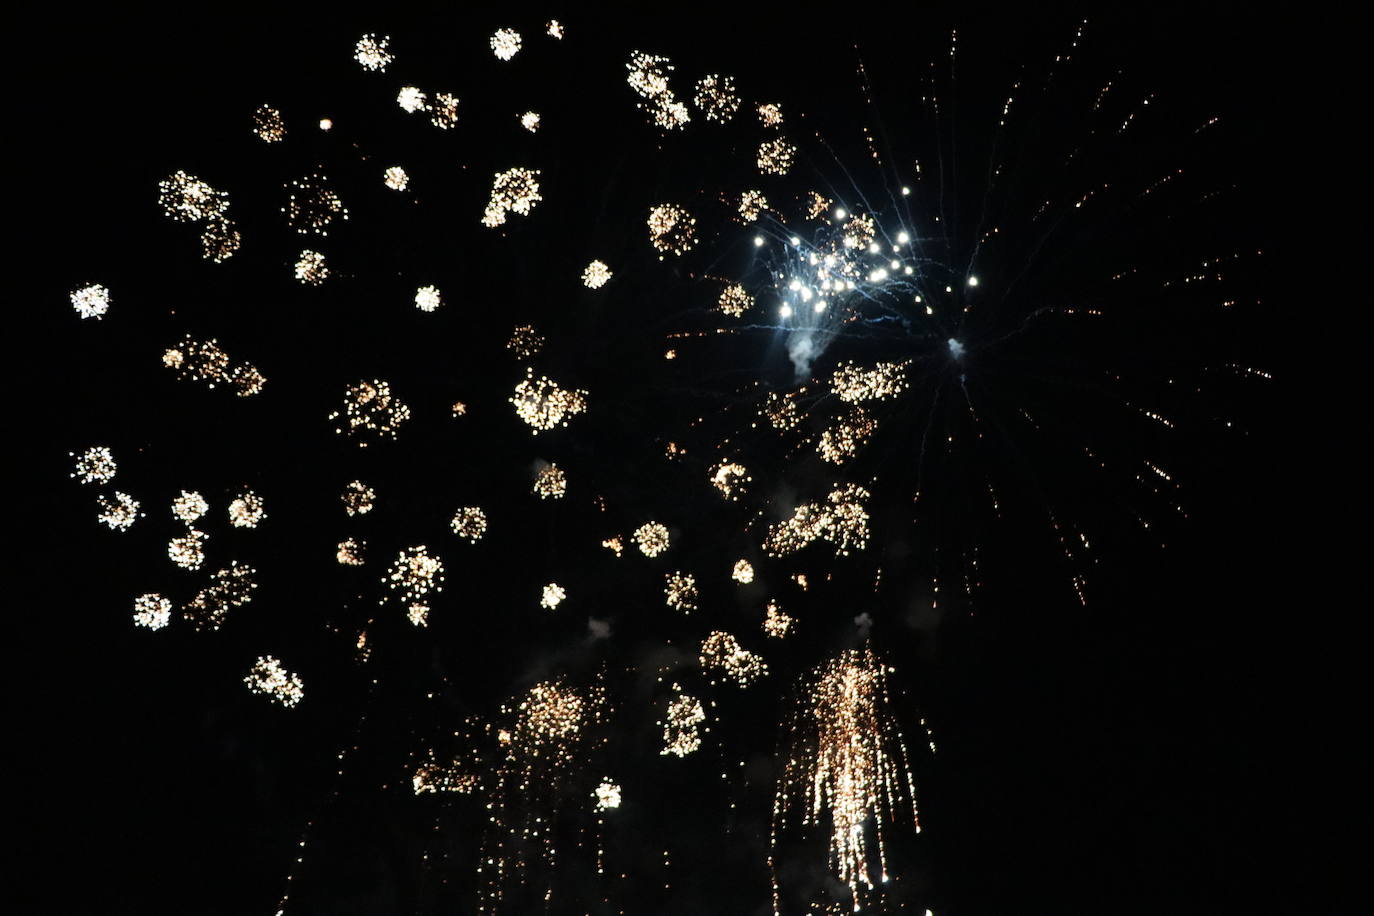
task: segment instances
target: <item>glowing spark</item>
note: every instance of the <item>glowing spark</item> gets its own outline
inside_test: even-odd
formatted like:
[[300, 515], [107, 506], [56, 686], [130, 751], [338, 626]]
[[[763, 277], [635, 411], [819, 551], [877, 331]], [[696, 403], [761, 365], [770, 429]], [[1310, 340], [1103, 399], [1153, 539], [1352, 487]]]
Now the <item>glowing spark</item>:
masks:
[[558, 20], [550, 20], [547, 25], [546, 30], [547, 35], [555, 39], [561, 39], [565, 36], [563, 27]]
[[279, 661], [269, 655], [260, 657], [243, 681], [252, 693], [264, 695], [286, 707], [296, 706], [303, 698], [303, 682], [299, 675], [285, 670]]
[[99, 320], [107, 313], [110, 302], [110, 291], [104, 285], [92, 284], [75, 290], [70, 293], [70, 302], [80, 318], [85, 319], [94, 318]]
[[622, 539], [619, 535], [614, 537], [602, 539], [601, 546], [612, 551], [618, 559], [622, 555], [624, 547]]
[[660, 523], [650, 521], [641, 526], [634, 532], [632, 537], [642, 554], [648, 557], [656, 557], [668, 549], [670, 539], [669, 530]]
[[163, 628], [169, 624], [172, 608], [172, 602], [168, 599], [157, 594], [149, 593], [135, 598], [133, 618], [135, 625], [155, 630]]
[[428, 106], [427, 95], [417, 87], [411, 86], [405, 86], [399, 92], [396, 101], [400, 108], [409, 113], [426, 110]]

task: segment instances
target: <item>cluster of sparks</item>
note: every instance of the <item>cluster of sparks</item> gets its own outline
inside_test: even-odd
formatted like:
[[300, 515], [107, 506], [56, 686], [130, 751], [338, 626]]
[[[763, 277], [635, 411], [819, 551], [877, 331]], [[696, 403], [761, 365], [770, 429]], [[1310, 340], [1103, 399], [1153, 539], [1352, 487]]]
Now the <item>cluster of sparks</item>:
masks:
[[441, 592], [444, 579], [444, 565], [438, 557], [430, 555], [426, 546], [421, 545], [401, 550], [382, 581], [407, 608], [408, 614], [413, 623], [422, 626], [429, 608], [425, 600], [431, 592]]
[[370, 440], [385, 439], [394, 439], [401, 425], [412, 416], [409, 407], [392, 395], [389, 383], [381, 380], [361, 381], [348, 386], [345, 392], [343, 412], [332, 412], [327, 419], [334, 421], [342, 418], [344, 425], [336, 428], [336, 432], [348, 435], [356, 440], [361, 447], [366, 447]]
[[76, 458], [74, 469], [71, 476], [83, 484], [96, 483], [107, 483], [116, 475], [117, 465], [110, 449], [104, 446], [94, 446], [89, 448]]
[[660, 754], [683, 757], [698, 750], [701, 745], [700, 732], [706, 717], [702, 703], [697, 699], [683, 693], [680, 686], [673, 683], [674, 696], [668, 703], [665, 719], [662, 723], [663, 731], [663, 744]]
[[108, 288], [99, 284], [91, 284], [72, 291], [70, 295], [70, 303], [80, 318], [85, 319], [93, 318], [100, 319], [108, 312], [110, 301], [110, 292]]
[[522, 38], [518, 31], [507, 28], [502, 28], [492, 35], [489, 43], [493, 53], [499, 60], [510, 61], [521, 48]]
[[394, 59], [389, 50], [389, 36], [379, 36], [374, 33], [365, 34], [356, 44], [354, 58], [365, 70], [377, 72], [384, 72]]
[[245, 684], [252, 693], [263, 695], [285, 707], [296, 706], [304, 697], [303, 681], [299, 675], [285, 669], [277, 659], [269, 655], [259, 657], [244, 680]]
[[228, 213], [230, 203], [228, 193], [215, 188], [199, 178], [179, 170], [159, 183], [159, 203], [167, 217], [179, 222], [202, 224], [202, 254], [206, 259], [221, 262], [232, 256], [240, 247], [241, 237]]
[[736, 91], [733, 77], [710, 74], [698, 81], [693, 101], [708, 121], [724, 122], [732, 119], [740, 107], [740, 100]]
[[678, 571], [666, 575], [664, 591], [666, 604], [671, 608], [686, 613], [696, 609], [699, 596], [699, 592], [694, 576]]
[[111, 495], [102, 494], [97, 499], [99, 510], [97, 519], [112, 530], [127, 531], [142, 514], [138, 500], [126, 493], [116, 491]]
[[710, 471], [710, 484], [717, 489], [726, 500], [735, 501], [753, 480], [745, 466], [737, 462], [730, 461], [717, 464]]
[[549, 610], [554, 610], [567, 596], [566, 590], [561, 586], [556, 583], [549, 583], [543, 587], [539, 604], [543, 608]]
[[765, 634], [769, 637], [782, 639], [788, 635], [794, 623], [794, 618], [784, 612], [779, 604], [775, 601], [770, 601], [766, 607], [765, 617], [762, 626]]
[[235, 363], [214, 339], [199, 341], [187, 336], [177, 346], [166, 349], [162, 357], [163, 366], [174, 371], [180, 380], [202, 381], [212, 388], [219, 384], [231, 386], [239, 397], [253, 396], [261, 392], [266, 382], [265, 376], [254, 366], [245, 362]]
[[651, 207], [647, 220], [650, 242], [660, 254], [660, 259], [667, 254], [681, 256], [696, 246], [696, 221], [685, 208], [675, 204], [666, 203]]
[[301, 234], [327, 235], [336, 220], [348, 220], [348, 211], [339, 197], [328, 185], [328, 177], [313, 173], [294, 180], [285, 186], [288, 193], [287, 204], [283, 209], [290, 227]]
[[482, 508], [475, 506], [458, 508], [450, 523], [451, 530], [457, 535], [474, 544], [481, 539], [487, 530], [488, 522], [485, 512]]
[[133, 619], [136, 625], [154, 630], [162, 629], [169, 624], [172, 610], [172, 602], [163, 596], [153, 593], [142, 595], [135, 599]]
[[588, 391], [565, 389], [547, 377], [535, 377], [532, 369], [527, 369], [527, 377], [517, 384], [510, 400], [519, 418], [532, 428], [534, 434], [567, 425], [568, 419], [585, 411]]
[[320, 285], [329, 277], [330, 273], [325, 255], [309, 249], [304, 249], [293, 266], [295, 278], [303, 284], [314, 286]]
[[433, 286], [425, 286], [417, 289], [414, 300], [416, 308], [423, 312], [431, 313], [437, 310], [443, 303], [440, 290]]
[[639, 527], [633, 534], [633, 539], [640, 552], [647, 557], [656, 557], [668, 549], [670, 541], [670, 536], [668, 528], [660, 523], [650, 521]]
[[246, 491], [231, 501], [228, 507], [228, 513], [231, 524], [235, 527], [246, 528], [256, 528], [260, 522], [266, 518], [266, 514], [262, 498], [252, 491]]
[[600, 289], [611, 279], [612, 273], [608, 265], [599, 260], [592, 260], [582, 273], [582, 282], [588, 289]]
[[561, 498], [566, 494], [567, 486], [567, 474], [555, 464], [548, 464], [537, 472], [533, 488], [533, 492], [542, 499], [552, 498], [556, 499]]
[[487, 205], [482, 220], [484, 226], [494, 228], [505, 224], [509, 212], [528, 217], [534, 205], [542, 201], [538, 179], [540, 171], [519, 167], [495, 174]]
[[781, 557], [795, 553], [819, 539], [833, 544], [837, 556], [848, 555], [851, 551], [863, 549], [867, 544], [869, 533], [869, 516], [864, 504], [871, 495], [867, 490], [857, 484], [846, 484], [834, 488], [823, 502], [804, 503], [796, 508], [791, 518], [771, 525], [763, 543], [763, 548], [770, 556]]
[[359, 480], [354, 480], [345, 486], [340, 498], [348, 515], [353, 516], [364, 515], [368, 513], [374, 508], [376, 497], [376, 491]]
[[225, 621], [230, 611], [249, 602], [256, 587], [256, 570], [233, 561], [229, 566], [219, 570], [211, 576], [210, 583], [195, 596], [183, 609], [183, 616], [199, 630], [218, 630]]
[[264, 103], [255, 111], [253, 116], [254, 126], [253, 133], [266, 143], [276, 143], [281, 142], [285, 139], [286, 133], [285, 125], [280, 111]]
[[532, 358], [539, 353], [545, 342], [544, 337], [537, 332], [533, 326], [523, 325], [514, 328], [506, 346], [520, 357], [526, 359]]
[[669, 130], [683, 127], [691, 120], [686, 104], [677, 99], [670, 87], [669, 73], [674, 69], [668, 58], [635, 51], [626, 65], [628, 85], [644, 100], [638, 105], [648, 113], [652, 123], [661, 130]]
[[743, 648], [734, 636], [724, 631], [713, 631], [701, 643], [699, 654], [700, 666], [707, 671], [720, 671], [741, 687], [748, 687], [767, 675], [768, 667], [760, 656]]
[[[876, 881], [889, 881], [885, 852], [886, 834], [908, 811], [913, 829], [917, 831], [914, 784], [903, 739], [892, 712], [886, 678], [887, 670], [869, 649], [848, 650], [817, 668], [802, 682], [788, 729], [788, 754], [776, 790], [773, 819], [773, 842], [775, 849], [780, 833], [797, 821], [801, 827], [829, 828], [829, 856], [836, 878], [849, 887], [855, 910], [859, 909], [861, 886], [872, 890]], [[872, 874], [873, 860], [867, 830], [870, 821], [875, 828], [877, 877]], [[780, 914], [777, 871], [774, 875], [774, 913]]]

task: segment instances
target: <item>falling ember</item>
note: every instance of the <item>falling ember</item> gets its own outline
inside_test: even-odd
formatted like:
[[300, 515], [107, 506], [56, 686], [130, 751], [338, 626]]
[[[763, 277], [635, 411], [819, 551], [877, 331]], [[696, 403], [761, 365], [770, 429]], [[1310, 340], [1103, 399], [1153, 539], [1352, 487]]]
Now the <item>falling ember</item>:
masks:
[[71, 453], [76, 459], [74, 471], [70, 476], [82, 483], [106, 483], [116, 475], [117, 465], [109, 447], [95, 446], [88, 449], [79, 456]]
[[349, 516], [365, 515], [374, 508], [376, 496], [375, 490], [359, 481], [355, 480], [348, 484], [340, 497]]
[[720, 670], [730, 677], [741, 687], [747, 687], [767, 675], [768, 669], [761, 657], [744, 649], [731, 634], [721, 631], [713, 631], [701, 644], [699, 661], [703, 669], [709, 671]]
[[164, 628], [169, 624], [172, 607], [172, 602], [168, 599], [159, 595], [150, 593], [135, 598], [133, 619], [135, 624], [153, 630]]
[[481, 222], [491, 229], [506, 223], [507, 214], [513, 212], [522, 216], [528, 216], [534, 205], [542, 200], [538, 181], [539, 171], [517, 167], [495, 174], [490, 196]]
[[261, 521], [267, 517], [261, 497], [251, 491], [246, 491], [231, 502], [228, 507], [228, 513], [231, 524], [235, 527], [246, 528], [256, 528]]
[[885, 851], [886, 833], [909, 816], [914, 830], [920, 832], [915, 807], [915, 787], [903, 738], [892, 713], [884, 667], [868, 649], [846, 651], [815, 669], [801, 682], [787, 726], [787, 758], [776, 788], [772, 828], [774, 913], [780, 913], [780, 890], [776, 853], [779, 836], [794, 822], [802, 827], [830, 827], [829, 862], [837, 878], [849, 887], [855, 911], [860, 908], [860, 886], [874, 888], [867, 827], [871, 820], [875, 829], [879, 881], [888, 881]]
[[303, 682], [299, 675], [285, 670], [279, 661], [269, 655], [260, 657], [244, 679], [244, 683], [252, 693], [264, 695], [286, 707], [296, 706], [303, 698]]
[[170, 560], [176, 565], [185, 569], [196, 570], [202, 567], [205, 558], [204, 547], [204, 542], [208, 539], [208, 535], [198, 529], [190, 528], [184, 536], [174, 537], [168, 542], [167, 553]]
[[110, 302], [110, 292], [108, 288], [99, 284], [92, 284], [72, 291], [70, 295], [71, 304], [81, 319], [93, 318], [100, 319], [107, 313]]
[[679, 571], [666, 575], [664, 592], [666, 604], [673, 609], [688, 613], [696, 608], [699, 595], [694, 576]]
[[201, 630], [218, 630], [232, 608], [248, 603], [256, 586], [254, 579], [256, 572], [253, 568], [239, 565], [236, 561], [212, 575], [210, 584], [199, 592], [193, 600], [183, 607], [183, 616]]
[[548, 610], [554, 610], [566, 597], [566, 592], [564, 588], [555, 583], [550, 583], [543, 586], [541, 597], [540, 606]]
[[327, 419], [333, 421], [343, 417], [346, 425], [336, 428], [336, 433], [345, 433], [357, 440], [360, 447], [366, 447], [369, 440], [394, 439], [400, 426], [412, 416], [408, 406], [393, 397], [388, 382], [374, 379], [353, 384], [346, 389], [344, 411], [331, 413]]
[[417, 289], [414, 299], [416, 308], [424, 312], [431, 313], [435, 311], [443, 304], [440, 290], [433, 286], [425, 286]]
[[509, 61], [520, 50], [522, 42], [521, 34], [512, 29], [504, 28], [497, 31], [490, 39], [490, 47], [497, 58], [504, 61]]
[[647, 220], [650, 240], [662, 259], [664, 254], [682, 255], [696, 245], [695, 227], [696, 221], [684, 208], [674, 204], [662, 204], [651, 208]]
[[654, 522], [648, 522], [636, 530], [633, 534], [633, 539], [642, 554], [648, 557], [656, 557], [668, 549], [670, 537], [668, 529], [660, 523]]
[[554, 498], [561, 498], [566, 494], [567, 484], [567, 474], [553, 463], [541, 468], [536, 476], [533, 490], [541, 499]]
[[515, 408], [518, 417], [532, 428], [534, 434], [560, 426], [567, 426], [567, 419], [586, 410], [586, 391], [564, 389], [547, 377], [534, 378], [532, 369], [527, 369], [527, 378], [516, 385], [515, 391], [509, 401]]
[[611, 279], [612, 273], [608, 265], [599, 260], [592, 260], [584, 270], [582, 274], [582, 282], [588, 289], [600, 289]]
[[296, 279], [304, 284], [318, 286], [330, 275], [325, 256], [321, 253], [306, 249], [301, 252], [294, 266], [294, 275]]
[[378, 36], [373, 32], [365, 35], [356, 43], [354, 58], [365, 70], [377, 72], [384, 72], [393, 60], [393, 56], [388, 52], [389, 36]]
[[97, 519], [112, 530], [124, 531], [129, 529], [141, 515], [139, 502], [128, 494], [116, 491], [112, 496], [102, 495], [96, 499], [100, 510]]
[[699, 749], [701, 744], [700, 727], [705, 720], [705, 713], [701, 702], [695, 698], [682, 693], [679, 685], [675, 683], [671, 686], [676, 695], [668, 704], [665, 720], [661, 723], [663, 727], [663, 746], [659, 755], [671, 755], [683, 757]]
[[740, 559], [734, 564], [731, 574], [731, 578], [736, 582], [742, 584], [749, 584], [753, 582], [754, 578], [754, 570], [748, 559]]

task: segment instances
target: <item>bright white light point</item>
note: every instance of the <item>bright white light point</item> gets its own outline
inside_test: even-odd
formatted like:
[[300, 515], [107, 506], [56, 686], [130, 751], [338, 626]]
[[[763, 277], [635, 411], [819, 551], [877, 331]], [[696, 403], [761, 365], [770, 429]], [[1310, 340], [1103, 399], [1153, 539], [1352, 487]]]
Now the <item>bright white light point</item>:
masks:
[[814, 307], [815, 313], [819, 314], [824, 312], [827, 306], [826, 300], [818, 300]]
[[760, 247], [764, 245], [764, 240], [762, 236], [756, 236], [754, 239], [754, 243], [756, 247]]
[[528, 111], [520, 115], [520, 122], [523, 127], [531, 132], [536, 132], [540, 124], [540, 115], [536, 112], [532, 111]]
[[801, 243], [801, 239], [795, 236], [790, 240], [794, 247], [800, 247]]
[[319, 128], [323, 131], [327, 131], [331, 129], [333, 125], [332, 120], [328, 118], [324, 118], [319, 121]]
[[780, 307], [779, 312], [780, 316], [784, 318], [788, 318], [792, 316], [792, 308], [790, 304], [785, 303]]
[[894, 270], [898, 269], [901, 265], [899, 260], [893, 259], [890, 263], [890, 267]]
[[882, 251], [880, 247], [875, 241], [868, 246], [868, 252], [872, 254], [876, 254]]
[[800, 282], [796, 280], [792, 280], [789, 285], [789, 289], [793, 291], [798, 291], [801, 287]]
[[965, 347], [961, 342], [954, 338], [948, 338], [948, 346], [951, 357], [956, 360], [961, 360], [965, 352]]
[[415, 306], [422, 311], [432, 312], [442, 305], [441, 293], [439, 289], [433, 286], [426, 286], [418, 289], [415, 295]]
[[908, 232], [903, 231], [898, 234], [897, 239], [897, 243], [900, 245], [904, 245], [908, 243], [910, 239]]
[[916, 303], [920, 303], [922, 302], [922, 298], [920, 295], [916, 295], [913, 301]]
[[909, 265], [904, 268], [904, 274], [911, 275], [915, 272], [912, 266]]
[[834, 218], [838, 220], [842, 220], [846, 218], [847, 214], [843, 208], [837, 208], [834, 212]]
[[926, 310], [927, 315], [933, 315], [933, 308], [927, 305]]
[[952, 287], [947, 285], [945, 288], [945, 292], [950, 293], [952, 293]]
[[109, 290], [104, 286], [97, 284], [93, 284], [76, 290], [70, 293], [70, 300], [73, 307], [82, 319], [94, 318], [99, 319], [109, 310]]
[[978, 286], [978, 280], [976, 276], [970, 276], [967, 281], [968, 286]]
[[910, 192], [910, 188], [905, 186], [904, 185], [901, 192], [903, 196], [909, 196]]
[[803, 301], [809, 301], [812, 297], [812, 291], [808, 288], [803, 287], [800, 291], [800, 296]]

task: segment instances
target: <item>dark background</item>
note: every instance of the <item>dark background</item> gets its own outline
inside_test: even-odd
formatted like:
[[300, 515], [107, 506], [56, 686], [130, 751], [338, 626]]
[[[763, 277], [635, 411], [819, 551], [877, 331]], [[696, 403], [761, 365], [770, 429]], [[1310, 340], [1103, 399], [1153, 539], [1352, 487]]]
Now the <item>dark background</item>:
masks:
[[[827, 136], [842, 137], [855, 96], [853, 44], [864, 59], [891, 149], [917, 131], [905, 109], [925, 61], [959, 27], [961, 103], [947, 117], [973, 135], [1020, 60], [1043, 64], [1072, 34], [1073, 15], [938, 5], [904, 18], [859, 10], [560, 15], [568, 47], [542, 45], [542, 12], [379, 11], [369, 19], [334, 11], [29, 14], [10, 109], [21, 244], [12, 267], [17, 507], [11, 709], [15, 836], [24, 850], [4, 893], [12, 913], [272, 913], [308, 821], [314, 822], [289, 912], [470, 911], [478, 806], [409, 796], [408, 755], [541, 676], [634, 666], [609, 678], [622, 713], [608, 752], [628, 798], [610, 852], [629, 876], [611, 896], [627, 912], [764, 913], [769, 766], [783, 678], [764, 696], [730, 694], [716, 745], [669, 773], [655, 753], [652, 670], [663, 635], [627, 610], [668, 566], [606, 576], [601, 535], [700, 512], [678, 542], [684, 558], [708, 555], [724, 511], [692, 509], [659, 457], [692, 386], [661, 369], [659, 341], [680, 314], [678, 266], [649, 263], [637, 221], [643, 199], [692, 191], [684, 171], [726, 171], [687, 145], [645, 161], [643, 133], [629, 136], [621, 63], [635, 47], [674, 58], [680, 95], [702, 71], [735, 73], [745, 98], [799, 99]], [[853, 613], [873, 611], [876, 639], [902, 671], [902, 712], [930, 719], [941, 751], [929, 759], [910, 719], [925, 833], [898, 845], [899, 903], [916, 912], [1359, 912], [1342, 870], [1350, 709], [1339, 620], [1354, 609], [1329, 591], [1353, 552], [1318, 516], [1341, 477], [1312, 439], [1332, 407], [1305, 391], [1310, 359], [1289, 316], [1324, 309], [1296, 296], [1287, 197], [1302, 184], [1287, 113], [1301, 102], [1289, 25], [1238, 6], [1150, 9], [1092, 18], [1083, 65], [1158, 92], [1181, 127], [1195, 107], [1223, 112], [1223, 157], [1198, 162], [1206, 183], [1240, 186], [1229, 231], [1267, 250], [1249, 283], [1265, 304], [1227, 327], [1182, 323], [1154, 339], [1218, 336], [1277, 380], [1238, 397], [1245, 437], [1185, 439], [1187, 522], [1171, 528], [1168, 548], [1108, 551], [1080, 608], [1040, 527], [1022, 521], [989, 533], [976, 614], [954, 601], [937, 631], [886, 624], [925, 597], [913, 576], [872, 600], [847, 578], [800, 608], [820, 621], [778, 663], [794, 672], [852, 637]], [[126, 611], [133, 595], [158, 590], [182, 602], [198, 587], [161, 557], [167, 501], [182, 488], [201, 488], [217, 513], [242, 484], [265, 495], [270, 519], [262, 532], [214, 530], [207, 567], [236, 557], [263, 570], [258, 595], [221, 634], [135, 630]], [[313, 295], [288, 277], [296, 240], [276, 224], [280, 181], [349, 157], [358, 172], [339, 174], [352, 225], [320, 245], [335, 262], [393, 265]], [[593, 392], [593, 410], [568, 432], [530, 440], [501, 400], [519, 371], [500, 347], [511, 325], [529, 319], [550, 335], [549, 374]], [[439, 544], [450, 573], [431, 628], [418, 634], [382, 610], [372, 667], [358, 668], [348, 652], [386, 558], [408, 543]], [[229, 266], [200, 262], [194, 230], [160, 218], [154, 183], [179, 167], [229, 190], [246, 248]], [[324, 419], [347, 380], [400, 373], [417, 418], [392, 450], [335, 442]], [[269, 376], [262, 405], [167, 379], [154, 356], [185, 333], [210, 335]], [[523, 160], [542, 167], [550, 228], [511, 227], [521, 249], [471, 229], [490, 171]], [[124, 535], [93, 526], [93, 493], [69, 480], [67, 452], [109, 443], [121, 465], [113, 487], [138, 494], [149, 516]], [[304, 675], [308, 698], [297, 711], [272, 708], [237, 684], [253, 657], [271, 652]], [[464, 124], [452, 139], [404, 118], [391, 99], [406, 81], [463, 97]], [[551, 509], [523, 498], [532, 462], [543, 457], [570, 469], [575, 497]], [[444, 529], [451, 506], [481, 503], [503, 524], [467, 554]], [[350, 190], [393, 162], [413, 163], [421, 207]], [[348, 53], [368, 30], [392, 33], [399, 62], [385, 78], [364, 79]], [[485, 36], [508, 23], [526, 34], [517, 76], [492, 84]], [[616, 295], [599, 301], [559, 283], [601, 251], [617, 270]], [[93, 279], [111, 286], [115, 303], [104, 322], [76, 322], [65, 293]], [[335, 495], [354, 476], [376, 485], [384, 503], [364, 525], [344, 520]], [[263, 152], [248, 118], [264, 100], [284, 109], [291, 153]], [[568, 612], [529, 627], [538, 585], [553, 579], [570, 587]], [[426, 275], [455, 296], [431, 322], [405, 300]], [[373, 548], [362, 573], [334, 567], [332, 545], [355, 533]], [[605, 72], [535, 70], [535, 54], [603, 62]], [[525, 106], [546, 113], [534, 138], [510, 129]], [[578, 486], [591, 480], [613, 508], [604, 520]], [[586, 617], [613, 620], [611, 641], [588, 640]], [[443, 416], [455, 396], [476, 408], [462, 424]], [[327, 142], [308, 126], [324, 114], [338, 123]], [[671, 877], [648, 867], [672, 847]], [[705, 364], [713, 383], [737, 368]]]

